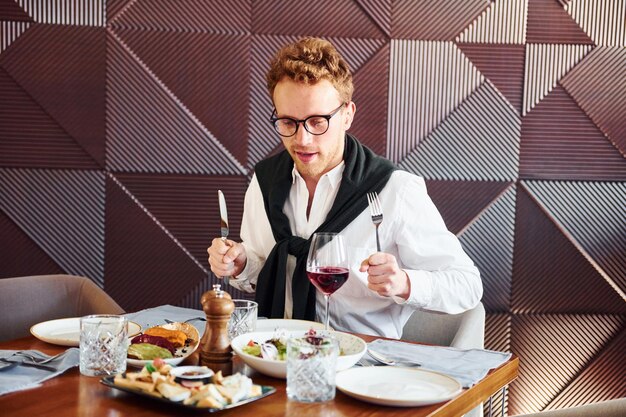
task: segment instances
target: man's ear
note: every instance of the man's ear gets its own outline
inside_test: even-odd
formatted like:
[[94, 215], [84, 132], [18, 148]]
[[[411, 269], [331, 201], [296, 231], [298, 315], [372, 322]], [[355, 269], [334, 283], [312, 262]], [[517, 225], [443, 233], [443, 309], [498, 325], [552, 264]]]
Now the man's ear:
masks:
[[347, 130], [350, 128], [352, 123], [354, 119], [354, 116], [356, 112], [356, 107], [355, 103], [351, 101], [347, 104], [346, 108], [343, 113], [344, 129]]

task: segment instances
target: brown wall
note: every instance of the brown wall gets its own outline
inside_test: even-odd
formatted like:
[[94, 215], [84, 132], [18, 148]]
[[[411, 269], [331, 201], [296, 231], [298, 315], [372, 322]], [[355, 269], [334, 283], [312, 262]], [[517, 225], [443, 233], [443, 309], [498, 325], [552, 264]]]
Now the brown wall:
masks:
[[[64, 2], [0, 0], [0, 277], [61, 272], [89, 276], [129, 311], [166, 303], [198, 308], [199, 295], [215, 281], [208, 272], [205, 249], [219, 230], [216, 190], [223, 189], [228, 200], [233, 236], [238, 236], [244, 192], [253, 165], [280, 145], [266, 121], [272, 109], [262, 82], [269, 55], [280, 45], [303, 35], [318, 35], [334, 41], [355, 72], [357, 115], [352, 132], [371, 148], [426, 178], [431, 194], [447, 222], [481, 269], [485, 291], [488, 348], [514, 351], [522, 358], [521, 375], [507, 393], [506, 411], [511, 414], [576, 405], [626, 395], [624, 383], [626, 340], [626, 60], [625, 7], [622, 0], [397, 0], [319, 0], [315, 2], [269, 1], [68, 0]], [[500, 393], [493, 406], [500, 409]]]

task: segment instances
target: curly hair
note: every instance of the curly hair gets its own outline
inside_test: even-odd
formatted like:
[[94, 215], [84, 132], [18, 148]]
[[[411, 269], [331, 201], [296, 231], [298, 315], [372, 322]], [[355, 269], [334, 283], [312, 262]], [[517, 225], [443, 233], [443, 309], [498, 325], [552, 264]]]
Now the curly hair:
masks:
[[276, 84], [285, 77], [294, 81], [312, 85], [323, 80], [329, 80], [339, 93], [341, 100], [345, 103], [352, 101], [353, 88], [352, 75], [348, 64], [331, 43], [323, 39], [311, 37], [305, 37], [295, 42], [283, 46], [270, 61], [270, 68], [266, 76], [267, 85], [272, 102]]

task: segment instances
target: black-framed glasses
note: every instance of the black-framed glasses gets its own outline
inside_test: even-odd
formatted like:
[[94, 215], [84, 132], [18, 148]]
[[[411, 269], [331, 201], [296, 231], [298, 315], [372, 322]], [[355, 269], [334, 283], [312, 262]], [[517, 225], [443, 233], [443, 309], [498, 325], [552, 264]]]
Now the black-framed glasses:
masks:
[[312, 115], [303, 120], [299, 120], [287, 117], [283, 117], [279, 118], [275, 117], [276, 110], [274, 109], [270, 118], [272, 125], [278, 134], [284, 137], [290, 137], [296, 134], [299, 126], [302, 123], [307, 132], [313, 135], [320, 135], [325, 134], [329, 127], [330, 119], [341, 110], [341, 108], [347, 103], [343, 103], [327, 115]]

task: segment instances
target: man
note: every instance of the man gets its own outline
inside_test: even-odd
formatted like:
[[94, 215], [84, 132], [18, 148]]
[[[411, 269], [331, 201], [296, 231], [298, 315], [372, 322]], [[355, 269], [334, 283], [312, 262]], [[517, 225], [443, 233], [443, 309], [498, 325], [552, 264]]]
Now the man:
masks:
[[[478, 270], [464, 252], [455, 236], [448, 231], [428, 195], [422, 178], [398, 169], [389, 161], [376, 155], [346, 132], [350, 128], [357, 108], [352, 99], [352, 76], [346, 62], [329, 42], [315, 38], [304, 38], [279, 50], [272, 61], [267, 77], [269, 93], [275, 107], [271, 121], [286, 150], [258, 163], [245, 197], [240, 243], [215, 239], [208, 250], [210, 267], [218, 277], [231, 276], [230, 284], [247, 292], [256, 291], [260, 316], [308, 319], [320, 318], [324, 311], [324, 298], [306, 278], [305, 265], [311, 235], [316, 231], [342, 233], [347, 244], [351, 267], [349, 280], [330, 297], [330, 324], [334, 329], [398, 338], [414, 309], [420, 308], [455, 314], [474, 307], [482, 297], [482, 286]], [[380, 227], [381, 252], [376, 252], [375, 231], [367, 205], [366, 192], [379, 192], [384, 219]]]

